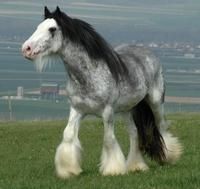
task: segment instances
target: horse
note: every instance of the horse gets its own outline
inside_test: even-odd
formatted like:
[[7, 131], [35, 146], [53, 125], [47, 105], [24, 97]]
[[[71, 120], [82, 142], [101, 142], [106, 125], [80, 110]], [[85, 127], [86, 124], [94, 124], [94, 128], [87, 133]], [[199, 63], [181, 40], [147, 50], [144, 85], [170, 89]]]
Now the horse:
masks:
[[[79, 175], [82, 171], [81, 166], [81, 144], [78, 136], [81, 120], [87, 115], [94, 115], [103, 118], [104, 131], [103, 144], [100, 167], [100, 173], [103, 175], [118, 175], [127, 173], [130, 171], [144, 171], [149, 169], [143, 157], [146, 154], [154, 160], [161, 164], [170, 163], [175, 163], [179, 158], [182, 152], [182, 146], [176, 137], [171, 134], [166, 127], [167, 123], [164, 114], [164, 102], [165, 88], [162, 67], [157, 58], [147, 49], [130, 45], [122, 46], [114, 49], [106, 41], [90, 24], [82, 20], [68, 16], [57, 7], [52, 13], [45, 5], [44, 12], [44, 19], [38, 26], [35, 32], [26, 40], [22, 46], [22, 53], [25, 58], [35, 62], [39, 70], [42, 71], [46, 64], [50, 61], [52, 57], [60, 57], [64, 64], [64, 68], [69, 77], [67, 85], [67, 92], [70, 105], [70, 110], [68, 123], [63, 133], [63, 137], [62, 141], [56, 150], [55, 159], [55, 165], [57, 176], [64, 179]], [[114, 131], [114, 122], [116, 114], [121, 114], [127, 126], [130, 140], [130, 151], [126, 159], [115, 136]]]

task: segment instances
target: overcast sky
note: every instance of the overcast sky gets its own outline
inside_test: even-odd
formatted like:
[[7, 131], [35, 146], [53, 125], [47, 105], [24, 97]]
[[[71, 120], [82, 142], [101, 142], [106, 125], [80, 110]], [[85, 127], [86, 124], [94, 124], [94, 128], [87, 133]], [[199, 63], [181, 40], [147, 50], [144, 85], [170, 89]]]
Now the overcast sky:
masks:
[[[89, 22], [99, 29], [102, 33], [108, 37], [113, 35], [115, 36], [120, 35], [120, 37], [133, 35], [133, 38], [144, 38], [152, 35], [164, 37], [166, 36], [170, 38], [183, 36], [184, 40], [197, 40], [200, 32], [200, 0], [120, 0], [80, 0], [76, 1], [70, 0], [36, 0], [32, 1], [22, 0], [0, 0], [0, 37], [10, 37], [14, 35], [22, 37], [27, 37], [35, 28], [43, 18], [43, 8], [46, 4], [53, 11], [58, 4], [62, 10], [71, 16], [83, 19]], [[115, 33], [111, 35], [111, 31]], [[144, 35], [140, 36], [142, 32]]]

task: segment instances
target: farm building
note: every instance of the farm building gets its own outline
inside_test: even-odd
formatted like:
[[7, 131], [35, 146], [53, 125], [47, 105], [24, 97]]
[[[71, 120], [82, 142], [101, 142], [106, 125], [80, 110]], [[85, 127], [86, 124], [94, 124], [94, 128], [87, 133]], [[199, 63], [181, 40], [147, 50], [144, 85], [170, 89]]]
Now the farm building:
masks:
[[56, 100], [58, 98], [59, 92], [59, 84], [55, 83], [42, 83], [40, 89], [41, 98], [43, 99], [47, 99]]

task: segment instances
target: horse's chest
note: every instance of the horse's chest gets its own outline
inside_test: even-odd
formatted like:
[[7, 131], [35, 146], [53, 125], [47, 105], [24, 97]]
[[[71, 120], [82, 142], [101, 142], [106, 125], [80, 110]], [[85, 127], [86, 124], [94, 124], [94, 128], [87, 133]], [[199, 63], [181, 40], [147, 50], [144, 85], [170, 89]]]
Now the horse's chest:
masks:
[[92, 88], [76, 88], [75, 90], [75, 88], [68, 90], [68, 95], [71, 105], [77, 109], [78, 110], [85, 114], [100, 114], [105, 107], [107, 103], [111, 103], [112, 99], [117, 98], [113, 96], [113, 92], [107, 88], [98, 86], [100, 87]]
[[79, 82], [74, 79], [69, 82], [67, 86], [67, 88], [68, 96], [72, 105], [80, 111], [84, 113], [93, 113], [100, 112], [105, 108], [106, 104], [110, 103], [111, 105], [117, 98], [118, 94], [117, 94], [113, 83], [113, 79], [109, 77], [111, 76], [104, 70], [104, 68], [99, 66], [96, 70], [92, 72], [86, 77], [84, 78], [87, 78], [85, 83], [83, 84]]

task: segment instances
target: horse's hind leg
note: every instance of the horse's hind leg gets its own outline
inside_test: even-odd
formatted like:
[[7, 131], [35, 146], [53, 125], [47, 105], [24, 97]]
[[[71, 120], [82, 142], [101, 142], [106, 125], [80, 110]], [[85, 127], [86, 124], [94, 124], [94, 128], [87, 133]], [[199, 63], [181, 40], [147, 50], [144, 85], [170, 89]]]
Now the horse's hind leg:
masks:
[[58, 176], [59, 177], [63, 179], [69, 178], [69, 177], [74, 175], [78, 175], [82, 172], [80, 165], [80, 154], [81, 146], [78, 137], [78, 132], [82, 115], [76, 111], [76, 110], [71, 107], [71, 109], [67, 127], [65, 129], [63, 135], [63, 139], [61, 143], [57, 148], [55, 159], [56, 172]]
[[120, 147], [115, 136], [114, 131], [114, 122], [113, 118], [114, 116], [112, 107], [108, 106], [107, 106], [104, 111], [102, 117], [103, 115], [104, 127], [104, 141], [102, 154], [101, 159], [101, 163], [100, 172], [104, 175], [114, 175], [123, 174], [126, 172], [126, 168], [125, 159]]
[[126, 113], [128, 114], [124, 115], [126, 123], [126, 124], [128, 127], [128, 131], [130, 138], [130, 150], [128, 155], [127, 164], [127, 171], [145, 171], [149, 169], [144, 160], [141, 152], [139, 148], [139, 146], [138, 135], [136, 126], [132, 116], [131, 113]]
[[151, 108], [152, 111], [155, 119], [155, 123], [156, 125], [159, 129], [165, 143], [165, 147], [164, 151], [165, 151], [166, 160], [165, 161], [169, 163], [173, 163], [177, 160], [178, 160], [182, 152], [182, 147], [177, 138], [172, 136], [172, 135], [168, 130], [167, 132], [167, 127], [166, 122], [164, 116], [164, 97], [163, 99], [164, 93], [164, 89], [162, 83], [162, 78], [159, 79], [153, 87], [148, 94], [147, 99], [146, 99]]

